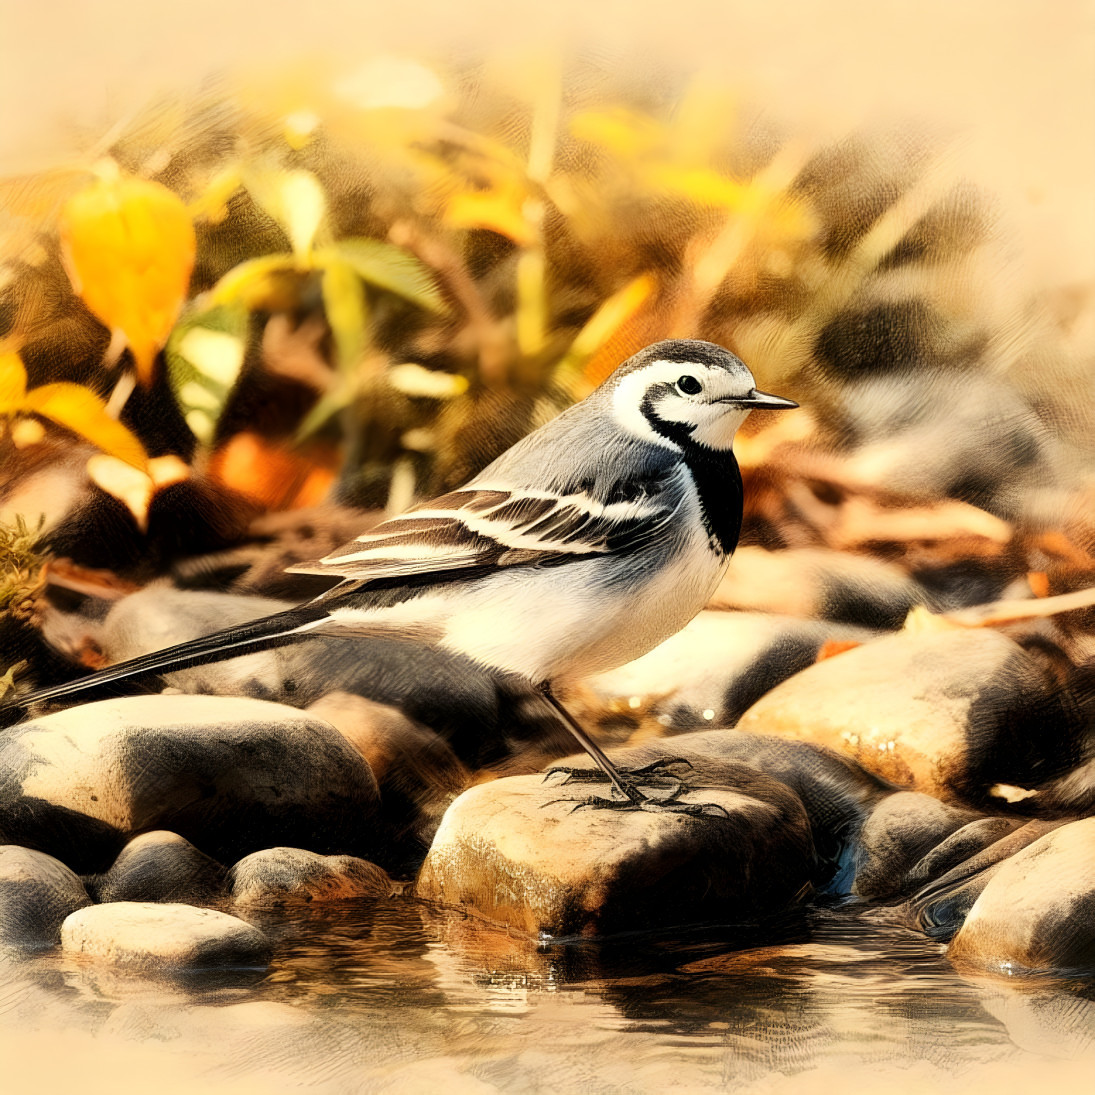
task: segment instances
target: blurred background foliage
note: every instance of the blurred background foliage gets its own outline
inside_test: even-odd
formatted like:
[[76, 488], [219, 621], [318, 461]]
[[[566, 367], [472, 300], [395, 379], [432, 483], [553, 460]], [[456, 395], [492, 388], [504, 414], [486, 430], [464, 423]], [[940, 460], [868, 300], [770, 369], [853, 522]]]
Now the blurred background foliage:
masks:
[[[1092, 441], [1091, 295], [1058, 289], [1037, 298], [1008, 295], [990, 196], [949, 176], [939, 143], [914, 131], [860, 132], [821, 148], [765, 119], [710, 73], [640, 84], [553, 56], [524, 54], [459, 65], [379, 55], [333, 78], [306, 68], [160, 105], [118, 124], [81, 163], [2, 181], [0, 229], [0, 496], [4, 519], [43, 511], [52, 549], [89, 566], [154, 569], [175, 557], [237, 543], [258, 514], [330, 503], [392, 511], [465, 480], [515, 440], [585, 394], [629, 354], [660, 337], [700, 337], [732, 348], [752, 367], [760, 386], [800, 400], [805, 410], [770, 422], [755, 414], [738, 449], [753, 486], [745, 537], [772, 547], [833, 540], [817, 510], [852, 492], [898, 505], [953, 498], [1011, 522], [1081, 525], [1069, 548], [1089, 558], [1087, 498]], [[78, 504], [91, 484], [103, 548], [88, 547], [90, 504]]]

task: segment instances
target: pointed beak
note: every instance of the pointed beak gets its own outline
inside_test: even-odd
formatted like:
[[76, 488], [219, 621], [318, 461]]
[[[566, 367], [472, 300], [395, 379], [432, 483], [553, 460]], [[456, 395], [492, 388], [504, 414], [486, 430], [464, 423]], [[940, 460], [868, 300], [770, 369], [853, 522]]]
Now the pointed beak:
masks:
[[748, 396], [724, 399], [719, 402], [728, 402], [752, 409], [793, 409], [799, 406], [796, 402], [771, 394], [754, 389]]

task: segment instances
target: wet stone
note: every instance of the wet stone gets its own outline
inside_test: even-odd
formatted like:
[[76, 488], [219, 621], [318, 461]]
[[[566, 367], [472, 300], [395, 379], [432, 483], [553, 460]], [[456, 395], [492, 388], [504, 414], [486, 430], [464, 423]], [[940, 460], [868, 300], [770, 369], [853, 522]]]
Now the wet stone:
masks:
[[136, 836], [127, 844], [107, 873], [97, 880], [95, 890], [98, 901], [179, 902], [200, 905], [216, 902], [223, 895], [226, 873], [223, 865], [206, 855], [178, 834], [167, 831], [153, 831]]
[[271, 944], [262, 932], [244, 921], [220, 911], [170, 903], [113, 902], [88, 907], [70, 915], [61, 926], [62, 949], [66, 954], [83, 955], [120, 965], [157, 970], [265, 966], [270, 958]]
[[874, 558], [821, 548], [797, 548], [774, 552], [757, 547], [744, 546], [736, 551], [726, 574], [712, 598], [709, 607], [786, 614], [797, 617], [821, 619], [868, 628], [893, 629], [900, 627], [913, 607], [932, 601], [927, 592], [898, 566]]
[[[810, 822], [817, 870], [812, 882], [821, 892], [838, 894], [849, 893], [854, 873], [852, 860], [862, 824], [880, 800], [891, 792], [892, 788], [843, 755], [825, 747], [775, 736], [722, 729], [677, 735], [669, 741], [661, 740], [613, 752], [620, 763], [639, 767], [670, 755], [687, 757], [695, 768], [680, 772], [685, 779], [703, 785], [720, 779], [720, 766], [728, 762], [747, 765], [786, 785], [801, 799]], [[589, 758], [580, 755], [557, 763], [568, 765], [590, 766]]]
[[183, 837], [214, 859], [230, 863], [249, 852], [275, 844], [302, 846], [318, 852], [368, 853], [378, 797], [375, 781], [364, 760], [332, 726], [291, 708], [251, 699], [176, 695], [158, 695], [109, 700], [75, 707], [21, 724], [5, 734], [0, 754], [0, 836], [53, 854], [82, 874], [106, 870], [131, 834], [165, 828]]
[[891, 898], [906, 892], [909, 885], [908, 872], [930, 851], [955, 832], [979, 818], [975, 812], [946, 804], [930, 796], [914, 792], [897, 792], [883, 799], [866, 820], [861, 831], [856, 859], [856, 873], [853, 892], [861, 897], [874, 900]]
[[[935, 939], [950, 940], [959, 929], [969, 912], [993, 876], [1008, 859], [1066, 822], [1035, 820], [1026, 823], [993, 841], [981, 850], [965, 859], [918, 890], [909, 900], [906, 912], [911, 923]], [[963, 830], [958, 830], [953, 837], [961, 837]]]
[[999, 783], [1031, 787], [1067, 768], [1075, 751], [1071, 703], [1047, 667], [1008, 637], [988, 629], [891, 635], [822, 661], [777, 686], [741, 717], [739, 729], [784, 735], [829, 746], [854, 758], [867, 769], [903, 787], [935, 795], [964, 797], [973, 802], [989, 806], [992, 788]]
[[411, 872], [419, 867], [444, 813], [455, 797], [469, 785], [472, 776], [448, 743], [430, 729], [409, 718], [397, 708], [342, 691], [326, 696], [309, 707], [309, 713], [332, 724], [365, 759], [378, 782], [383, 808], [380, 820], [386, 831], [386, 838], [378, 843], [377, 855], [383, 858], [385, 867], [394, 868], [410, 865]]
[[542, 775], [515, 776], [476, 786], [459, 797], [447, 812], [417, 880], [417, 895], [425, 900], [463, 908], [466, 912], [538, 936], [604, 936], [619, 932], [709, 922], [751, 924], [792, 907], [809, 891], [814, 865], [809, 823], [800, 800], [789, 788], [752, 768], [731, 762], [706, 763], [696, 755], [695, 788], [681, 795], [680, 802], [720, 806], [727, 816], [574, 807], [584, 796], [606, 794], [603, 784], [545, 782]]
[[606, 704], [624, 705], [636, 699], [659, 716], [671, 732], [734, 724], [751, 705], [779, 683], [816, 662], [820, 651], [829, 642], [862, 643], [877, 637], [874, 631], [819, 621], [757, 613], [703, 611], [682, 630], [642, 657], [626, 665], [583, 682]]
[[2, 845], [0, 849], [0, 945], [27, 949], [54, 946], [59, 941], [61, 924], [68, 915], [90, 903], [90, 898], [79, 877], [57, 859], [38, 851], [14, 845]]
[[229, 873], [229, 884], [233, 903], [243, 906], [266, 907], [317, 902], [343, 901], [374, 902], [390, 896], [393, 889], [391, 880], [384, 870], [371, 862], [347, 855], [322, 856], [298, 848], [278, 847], [255, 852], [236, 863]]
[[906, 874], [903, 889], [910, 891], [919, 890], [928, 884], [979, 853], [1022, 826], [1022, 820], [1000, 817], [986, 817], [970, 822], [954, 832], [920, 859]]
[[1086, 818], [1054, 829], [1003, 862], [990, 879], [949, 947], [948, 955], [957, 965], [1010, 976], [1027, 972], [1090, 975], [1095, 968], [1095, 818]]

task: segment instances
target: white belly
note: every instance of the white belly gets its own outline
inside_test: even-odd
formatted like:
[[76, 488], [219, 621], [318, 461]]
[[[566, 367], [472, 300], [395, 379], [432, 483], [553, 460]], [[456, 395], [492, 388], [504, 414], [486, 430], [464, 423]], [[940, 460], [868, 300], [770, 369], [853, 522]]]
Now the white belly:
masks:
[[[471, 658], [493, 670], [519, 675], [535, 682], [585, 676], [631, 662], [679, 630], [705, 606], [723, 574], [728, 562], [712, 551], [698, 521], [689, 526], [697, 533], [672, 545], [661, 543], [653, 551], [618, 560], [601, 557], [545, 568], [516, 567], [483, 580], [458, 583], [392, 607], [367, 612], [368, 624], [397, 627], [423, 625], [442, 629], [437, 645]], [[362, 614], [346, 609], [347, 622]], [[612, 581], [606, 581], [606, 567], [611, 568]], [[665, 563], [671, 554], [673, 565], [651, 565]]]

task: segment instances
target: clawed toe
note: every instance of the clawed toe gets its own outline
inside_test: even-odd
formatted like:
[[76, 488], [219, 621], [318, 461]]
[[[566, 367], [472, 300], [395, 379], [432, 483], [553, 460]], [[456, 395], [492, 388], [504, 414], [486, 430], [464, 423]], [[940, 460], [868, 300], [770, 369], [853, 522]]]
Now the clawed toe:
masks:
[[[655, 761], [643, 766], [633, 768], [621, 767], [617, 769], [619, 775], [634, 783], [637, 779], [662, 778], [680, 782], [679, 778], [669, 771], [671, 767], [684, 765], [688, 770], [694, 766], [685, 758], [667, 758]], [[567, 777], [560, 785], [565, 785], [574, 782], [607, 782], [609, 777], [597, 767], [585, 767], [553, 766], [545, 771], [544, 776], [545, 783], [552, 775], [563, 774]]]
[[572, 803], [571, 814], [582, 808], [591, 808], [624, 811], [639, 810], [654, 813], [674, 813], [697, 817], [703, 816], [729, 818], [729, 812], [720, 805], [713, 803], [688, 803], [679, 801], [678, 797], [684, 790], [679, 787], [669, 797], [662, 799], [644, 798], [637, 800], [619, 798], [613, 799], [593, 796], [577, 799], [562, 798], [551, 800], [543, 805], [548, 806], [560, 803]]

